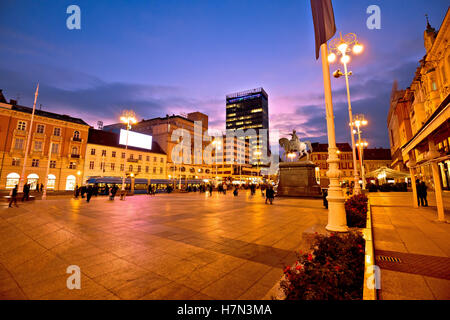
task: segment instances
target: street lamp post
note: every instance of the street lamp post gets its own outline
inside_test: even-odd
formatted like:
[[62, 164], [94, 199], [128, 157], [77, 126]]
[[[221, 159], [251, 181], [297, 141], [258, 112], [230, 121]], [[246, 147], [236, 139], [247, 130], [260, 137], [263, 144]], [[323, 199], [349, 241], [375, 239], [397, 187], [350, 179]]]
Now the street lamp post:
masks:
[[329, 62], [334, 62], [337, 55], [342, 55], [341, 62], [344, 66], [344, 74], [339, 69], [333, 74], [335, 78], [340, 78], [341, 76], [345, 76], [347, 93], [348, 107], [351, 135], [352, 142], [354, 181], [355, 186], [354, 191], [355, 194], [361, 194], [361, 189], [359, 183], [359, 176], [357, 168], [356, 149], [353, 124], [353, 119], [351, 101], [349, 85], [349, 76], [352, 75], [352, 72], [348, 72], [347, 66], [350, 61], [350, 56], [347, 54], [352, 51], [356, 54], [361, 53], [364, 49], [362, 45], [358, 43], [355, 33], [349, 33], [343, 37], [341, 33], [340, 36], [341, 37], [333, 39], [330, 43], [330, 48], [331, 52], [328, 57]]
[[122, 115], [120, 119], [122, 123], [125, 123], [127, 128], [126, 133], [125, 157], [124, 160], [124, 169], [122, 179], [122, 191], [126, 190], [125, 189], [126, 169], [127, 154], [128, 146], [128, 137], [129, 131], [131, 128], [131, 124], [133, 124], [137, 123], [136, 117], [134, 112], [132, 111], [126, 110]]
[[52, 142], [50, 141], [49, 147], [48, 158], [47, 169], [46, 167], [45, 183], [44, 188], [42, 196], [42, 200], [44, 200], [46, 199], [47, 191], [48, 181], [49, 169], [51, 160]]
[[364, 148], [368, 146], [367, 142], [361, 140], [361, 132], [360, 128], [361, 126], [365, 126], [369, 123], [368, 122], [364, 117], [363, 115], [356, 115], [354, 124], [357, 129], [356, 132], [358, 135], [358, 143], [355, 145], [358, 147], [359, 153], [360, 162], [361, 174], [362, 182], [364, 191], [366, 188], [365, 174], [365, 170], [363, 162], [364, 154]]

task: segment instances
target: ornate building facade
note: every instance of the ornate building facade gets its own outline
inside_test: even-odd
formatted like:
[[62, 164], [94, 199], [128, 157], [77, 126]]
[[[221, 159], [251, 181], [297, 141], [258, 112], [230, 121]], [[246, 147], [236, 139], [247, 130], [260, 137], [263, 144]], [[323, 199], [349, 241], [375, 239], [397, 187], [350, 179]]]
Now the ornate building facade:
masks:
[[450, 189], [450, 103], [450, 52], [449, 48], [450, 32], [450, 9], [449, 9], [438, 32], [428, 22], [424, 34], [424, 45], [426, 52], [417, 69], [410, 87], [405, 92], [403, 96], [407, 102], [404, 107], [408, 112], [401, 120], [407, 123], [409, 117], [409, 123], [411, 130], [411, 136], [405, 143], [402, 138], [401, 126], [393, 124], [395, 120], [390, 111], [388, 120], [391, 138], [392, 152], [395, 156], [394, 163], [398, 163], [396, 159], [400, 149], [402, 161], [407, 167], [411, 174], [414, 197], [417, 191], [415, 182], [417, 178], [424, 181], [436, 191], [436, 198], [439, 220], [444, 220], [444, 212], [442, 196], [442, 189]]
[[88, 135], [89, 125], [80, 119], [36, 109], [32, 128], [31, 126], [32, 108], [18, 105], [13, 99], [7, 102], [1, 90], [0, 91], [0, 189], [11, 189], [18, 185], [22, 171], [28, 137], [31, 130], [31, 137], [28, 152], [28, 158], [25, 168], [24, 182], [29, 183], [34, 191], [38, 185], [45, 184], [45, 176], [48, 168], [48, 190], [73, 190], [75, 186], [81, 179]]

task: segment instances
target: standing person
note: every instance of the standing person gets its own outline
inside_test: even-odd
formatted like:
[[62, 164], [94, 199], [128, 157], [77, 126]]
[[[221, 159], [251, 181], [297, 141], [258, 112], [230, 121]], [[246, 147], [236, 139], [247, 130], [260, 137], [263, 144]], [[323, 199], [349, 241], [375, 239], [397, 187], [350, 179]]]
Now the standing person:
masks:
[[78, 199], [79, 193], [80, 190], [78, 185], [75, 186], [74, 195], [76, 199]]
[[427, 187], [424, 181], [422, 181], [420, 185], [421, 187], [422, 194], [421, 201], [423, 207], [428, 207], [427, 194]]
[[30, 186], [29, 184], [25, 184], [23, 188], [23, 194], [22, 201], [23, 203], [26, 199], [28, 201], [29, 198]]
[[422, 187], [421, 182], [418, 178], [416, 181], [416, 185], [417, 197], [418, 207], [420, 207], [422, 202]]
[[212, 196], [213, 190], [212, 184], [209, 185], [209, 190], [210, 196]]
[[90, 184], [89, 187], [87, 189], [87, 202], [89, 203], [94, 191], [92, 186]]
[[234, 196], [237, 197], [238, 195], [238, 186], [235, 186], [235, 188], [233, 192]]
[[111, 189], [110, 200], [114, 200], [115, 196], [117, 192], [118, 188], [115, 183], [114, 185], [113, 183], [113, 187]]
[[266, 191], [266, 199], [265, 203], [267, 204], [267, 200], [269, 200], [269, 201], [272, 206], [274, 198], [275, 194], [275, 193], [272, 186], [270, 186]]
[[18, 207], [17, 202], [18, 185], [15, 185], [14, 189], [12, 190], [10, 195], [11, 195], [10, 201], [9, 203], [9, 207], [12, 207], [13, 202], [17, 208]]
[[44, 186], [41, 182], [40, 187], [40, 191], [42, 194]]
[[80, 189], [82, 190], [80, 190], [81, 196], [81, 198], [84, 199], [84, 196], [86, 192], [86, 186], [82, 186]]

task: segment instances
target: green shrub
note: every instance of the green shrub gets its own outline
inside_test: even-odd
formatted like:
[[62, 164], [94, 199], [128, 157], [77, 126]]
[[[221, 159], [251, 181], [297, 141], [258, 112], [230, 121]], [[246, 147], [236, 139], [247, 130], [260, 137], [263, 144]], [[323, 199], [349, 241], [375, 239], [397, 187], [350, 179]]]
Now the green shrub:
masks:
[[348, 199], [345, 203], [345, 207], [347, 219], [347, 223], [349, 227], [363, 228], [367, 227], [366, 226], [368, 207], [368, 199], [365, 195], [361, 194], [362, 195], [356, 195]]
[[286, 279], [281, 282], [281, 286], [286, 296], [286, 300], [361, 300], [363, 293], [364, 269], [364, 249], [365, 241], [360, 233], [351, 233], [343, 235], [316, 236], [315, 241], [312, 247], [313, 252], [309, 254], [299, 254], [298, 260], [294, 266], [288, 267], [284, 270]]

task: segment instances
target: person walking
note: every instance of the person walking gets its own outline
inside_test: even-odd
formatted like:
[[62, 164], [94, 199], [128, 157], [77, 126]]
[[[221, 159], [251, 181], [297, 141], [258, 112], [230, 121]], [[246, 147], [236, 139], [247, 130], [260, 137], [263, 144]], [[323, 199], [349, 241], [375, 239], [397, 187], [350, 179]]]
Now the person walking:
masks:
[[118, 188], [115, 183], [114, 185], [113, 183], [112, 189], [111, 187], [110, 200], [114, 200], [115, 197], [117, 192]]
[[92, 186], [90, 184], [87, 189], [87, 194], [86, 199], [87, 197], [87, 202], [89, 203], [94, 191]]
[[40, 191], [42, 194], [44, 186], [41, 182], [40, 187]]
[[268, 200], [272, 206], [273, 203], [273, 199], [274, 201], [275, 194], [274, 190], [272, 186], [270, 186], [266, 191], [266, 199], [265, 204], [266, 202], [266, 205]]
[[238, 195], [238, 186], [235, 186], [235, 188], [233, 192], [233, 194], [236, 198]]
[[10, 197], [9, 207], [12, 207], [13, 202], [17, 208], [18, 207], [17, 202], [18, 186], [19, 185], [15, 185], [15, 186], [12, 190], [10, 194], [11, 198]]
[[421, 203], [423, 207], [428, 207], [427, 194], [427, 189], [428, 189], [424, 181], [423, 180], [420, 184], [421, 190]]

